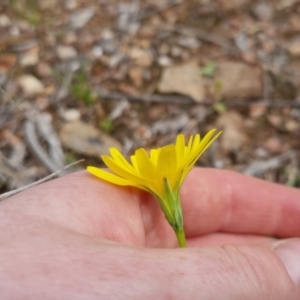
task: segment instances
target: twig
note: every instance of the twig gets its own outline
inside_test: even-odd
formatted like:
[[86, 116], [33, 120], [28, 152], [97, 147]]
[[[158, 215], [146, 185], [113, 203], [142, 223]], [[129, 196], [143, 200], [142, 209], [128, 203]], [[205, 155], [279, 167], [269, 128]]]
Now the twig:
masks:
[[[9, 113], [2, 113], [1, 111], [0, 118], [1, 116], [0, 123], [0, 130], [8, 126], [9, 125], [17, 123], [16, 118], [18, 115], [14, 115], [14, 119], [13, 120], [9, 120], [10, 114], [15, 111], [13, 110], [15, 109], [19, 110], [17, 111], [23, 113], [23, 109], [19, 108], [15, 101], [12, 100], [12, 99], [4, 89], [0, 86], [0, 95], [3, 106], [7, 104], [5, 103], [9, 103], [9, 109], [10, 109]], [[4, 97], [1, 96], [4, 95]]]
[[38, 130], [40, 134], [48, 144], [50, 158], [55, 164], [57, 166], [60, 168], [64, 166], [64, 154], [61, 145], [60, 141], [52, 125], [52, 118], [50, 114], [48, 113], [40, 113], [36, 118], [36, 122]]
[[69, 87], [71, 84], [74, 74], [74, 72], [69, 72], [66, 74], [64, 74], [63, 78], [59, 85], [60, 86], [56, 89], [56, 93], [50, 98], [49, 104], [51, 105], [55, 104], [68, 96], [69, 92]]
[[291, 158], [291, 162], [290, 166], [287, 171], [287, 180], [286, 185], [291, 186], [296, 186], [297, 184], [297, 180], [298, 182], [300, 178], [300, 174], [299, 163], [297, 155], [295, 155]]
[[68, 165], [57, 171], [39, 180], [22, 187], [11, 191], [9, 192], [4, 193], [0, 195], [0, 200], [2, 200], [30, 188], [45, 182], [51, 179], [56, 176], [60, 173], [77, 164], [85, 160], [82, 160], [84, 159], [77, 161]]
[[170, 28], [166, 27], [161, 29], [161, 30], [174, 32], [177, 33], [187, 35], [187, 34], [191, 34], [194, 36], [198, 37], [198, 39], [214, 44], [222, 48], [235, 52], [242, 52], [237, 48], [235, 47], [226, 40], [210, 32], [200, 30], [200, 29], [195, 30], [195, 29], [184, 26], [175, 26], [177, 27]]
[[[123, 93], [115, 92], [111, 92], [103, 90], [98, 90], [97, 92], [101, 99], [106, 100], [122, 100], [126, 99], [129, 101], [138, 102], [161, 103], [165, 104], [169, 103], [174, 104], [188, 104], [208, 106], [213, 106], [217, 102], [213, 99], [205, 99], [204, 101], [198, 102], [195, 101], [189, 97], [185, 96], [173, 96], [167, 95], [167, 96], [156, 94], [152, 94], [132, 95]], [[228, 107], [237, 107], [260, 106], [280, 108], [288, 107], [295, 108], [300, 108], [300, 102], [292, 100], [275, 100], [267, 99], [251, 100], [235, 99], [233, 100], [223, 101], [224, 105]]]
[[[74, 74], [73, 72], [68, 72], [70, 73], [65, 74], [62, 80], [62, 81], [57, 89], [55, 94], [51, 97], [48, 104], [47, 104], [45, 108], [46, 108], [50, 105], [52, 105], [56, 104], [68, 96], [69, 92], [69, 87], [72, 81]], [[25, 115], [27, 114], [27, 111], [22, 108], [14, 101], [13, 100], [5, 90], [0, 86], [0, 93], [4, 95], [4, 96], [8, 101], [17, 111], [17, 112], [14, 116], [14, 120], [6, 121], [5, 118], [9, 118], [7, 114], [2, 114], [1, 112], [0, 116], [4, 118], [0, 120], [0, 129], [4, 128], [19, 121], [18, 119], [16, 122], [16, 117], [20, 116], [21, 114], [20, 119], [23, 120]], [[39, 111], [34, 113], [31, 117], [32, 117], [36, 116], [39, 112]], [[27, 118], [31, 119], [28, 115]]]
[[183, 104], [194, 103], [194, 102], [191, 98], [184, 96], [174, 96], [150, 95], [145, 95], [147, 94], [139, 95], [132, 95], [123, 93], [115, 92], [111, 92], [102, 90], [98, 90], [97, 92], [100, 97], [105, 100], [122, 100], [126, 99], [129, 101], [146, 102], [167, 103]]
[[263, 72], [263, 95], [265, 99], [269, 99], [272, 91], [272, 86], [271, 81], [269, 77], [268, 73], [266, 69], [264, 69]]
[[110, 79], [114, 76], [118, 69], [120, 65], [120, 63], [125, 59], [121, 59], [113, 68], [109, 70], [107, 74], [106, 74], [101, 78], [99, 79], [101, 80], [97, 80], [91, 79], [91, 83], [90, 81], [91, 86], [98, 85], [99, 85]]
[[11, 166], [19, 170], [21, 166], [22, 168], [22, 164], [26, 154], [26, 148], [23, 142], [15, 135], [10, 131], [8, 130], [4, 130], [3, 132], [3, 136], [4, 138], [9, 144], [12, 148], [11, 154], [9, 158], [7, 159], [7, 163]]
[[141, 21], [147, 18], [152, 17], [152, 16], [160, 13], [168, 9], [181, 3], [183, 2], [180, 0], [176, 0], [164, 6], [160, 7], [156, 10], [152, 12], [140, 14], [140, 16], [138, 16], [138, 20]]
[[238, 100], [226, 101], [222, 102], [227, 106], [230, 107], [241, 106], [239, 107], [256, 106], [262, 106], [274, 108], [283, 108], [287, 107], [292, 108], [300, 108], [300, 102], [293, 100], [278, 100], [264, 99], [260, 99], [255, 101], [243, 100]]
[[54, 172], [58, 170], [60, 166], [57, 166], [55, 162], [50, 159], [44, 150], [41, 146], [39, 142], [36, 134], [35, 127], [34, 123], [30, 120], [27, 120], [24, 125], [25, 135], [25, 137], [29, 146], [33, 152], [37, 157], [45, 166], [50, 172]]
[[289, 151], [285, 153], [267, 160], [261, 161], [256, 161], [250, 164], [247, 168], [243, 170], [243, 173], [248, 175], [255, 176], [259, 176], [268, 171], [273, 170], [274, 170], [280, 167], [285, 160], [289, 160], [293, 158], [296, 154], [292, 151]]

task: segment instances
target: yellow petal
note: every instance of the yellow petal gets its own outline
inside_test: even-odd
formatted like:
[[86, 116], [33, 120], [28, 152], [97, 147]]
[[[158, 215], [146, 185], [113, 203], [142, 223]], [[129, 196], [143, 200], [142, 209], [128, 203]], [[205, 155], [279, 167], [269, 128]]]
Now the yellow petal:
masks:
[[[209, 141], [215, 132], [217, 130], [213, 129], [207, 133], [201, 141], [200, 142], [200, 137], [199, 135], [199, 140], [196, 134], [195, 139], [195, 141], [198, 143], [193, 143], [192, 147], [191, 145], [191, 150], [189, 156], [189, 157], [187, 160], [187, 164], [190, 168], [190, 165], [194, 165], [198, 159], [203, 153], [211, 144]], [[215, 138], [211, 141], [213, 142], [215, 139]], [[209, 146], [206, 145], [209, 143]]]
[[191, 147], [191, 154], [193, 154], [198, 147], [200, 142], [200, 135], [198, 134], [197, 133], [194, 137], [192, 146]]
[[176, 175], [177, 161], [175, 146], [172, 144], [161, 148], [161, 150], [159, 154], [157, 165], [157, 175], [160, 180], [164, 178], [166, 178], [170, 179], [170, 181], [171, 185], [174, 184], [174, 180], [171, 179]]
[[202, 149], [205, 148], [206, 145], [210, 140], [214, 134], [216, 130], [217, 129], [213, 129], [209, 131], [204, 137], [201, 141], [199, 146], [203, 147], [202, 148]]
[[189, 153], [189, 157], [187, 157], [186, 163], [184, 167], [182, 169], [182, 175], [180, 181], [179, 187], [181, 186], [183, 182], [187, 175], [199, 158], [219, 136], [222, 132], [219, 132], [216, 136], [212, 138], [212, 137], [216, 130], [212, 128], [205, 136], [200, 142], [200, 144], [198, 140], [198, 146], [196, 150], [195, 148], [193, 153]]
[[[218, 134], [209, 141], [206, 141], [206, 145], [202, 148], [204, 149], [202, 150], [200, 155], [211, 146], [212, 143], [221, 135], [222, 131], [221, 130]], [[215, 131], [214, 129], [214, 131], [213, 134]]]
[[141, 174], [140, 173], [140, 172], [138, 168], [137, 160], [135, 155], [131, 155], [130, 157], [131, 161], [132, 164], [137, 173]]
[[144, 148], [141, 148], [135, 151], [135, 155], [136, 163], [142, 177], [155, 181], [156, 173], [154, 164], [153, 164]]
[[189, 154], [193, 143], [194, 136], [192, 135], [191, 135], [188, 142], [187, 149], [187, 150]]
[[167, 146], [151, 150], [150, 157], [143, 148], [137, 150], [131, 157], [131, 163], [124, 157], [118, 149], [114, 148], [110, 149], [111, 157], [107, 156], [102, 156], [103, 161], [111, 170], [114, 174], [105, 171], [94, 167], [88, 167], [88, 171], [96, 176], [114, 184], [121, 185], [129, 185], [137, 187], [150, 192], [159, 198], [164, 198], [164, 180], [168, 180], [170, 187], [178, 192], [179, 189], [188, 173], [201, 155], [213, 142], [221, 133], [220, 131], [214, 138], [215, 128], [206, 134], [201, 141], [199, 133], [190, 137], [186, 147], [185, 139], [183, 134], [178, 135], [175, 145], [172, 144]]
[[129, 181], [136, 182], [136, 184], [141, 185], [143, 181], [143, 179], [139, 176], [128, 171], [128, 169], [123, 168], [122, 165], [118, 165], [111, 157], [103, 155], [101, 157], [106, 166], [115, 173], [121, 177], [128, 179]]
[[121, 165], [130, 172], [133, 173], [135, 173], [136, 170], [135, 169], [126, 159], [117, 148], [110, 148], [110, 152], [112, 157], [115, 161], [117, 164]]
[[135, 183], [121, 177], [117, 176], [102, 169], [90, 166], [88, 166], [87, 169], [88, 172], [99, 178], [111, 183], [122, 186], [135, 186], [133, 187], [144, 188], [139, 185], [135, 184]]
[[179, 134], [177, 137], [175, 147], [177, 158], [177, 164], [179, 165], [184, 161], [185, 155], [186, 146], [185, 145], [185, 139], [183, 134]]
[[152, 162], [156, 167], [157, 163], [157, 162], [159, 154], [161, 148], [156, 148], [158, 149], [151, 149], [150, 154], [150, 158]]
[[[144, 182], [144, 186], [150, 191], [153, 193], [160, 193], [161, 191], [161, 189], [157, 180], [156, 179], [155, 173], [150, 176], [149, 175], [147, 171], [147, 166], [144, 170], [143, 167], [142, 168], [141, 163], [138, 163], [138, 159], [136, 155], [134, 155], [130, 156], [133, 167], [135, 168], [136, 172], [139, 176]], [[148, 158], [149, 160], [149, 158], [146, 152], [145, 152]], [[154, 168], [155, 171], [155, 166], [153, 166]], [[141, 168], [141, 171], [138, 169]], [[141, 159], [140, 156], [139, 159]]]

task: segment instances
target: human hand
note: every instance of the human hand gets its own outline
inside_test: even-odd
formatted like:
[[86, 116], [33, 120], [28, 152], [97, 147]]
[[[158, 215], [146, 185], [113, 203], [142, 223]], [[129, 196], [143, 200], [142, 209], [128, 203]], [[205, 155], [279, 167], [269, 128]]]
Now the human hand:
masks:
[[84, 172], [75, 173], [41, 185], [0, 202], [0, 293], [1, 299], [136, 299], [264, 299], [300, 299], [300, 239], [279, 241], [275, 238], [300, 237], [300, 191], [227, 171], [195, 168], [189, 175], [181, 190], [181, 195], [188, 248], [176, 249], [177, 242], [175, 234], [165, 219], [158, 205], [152, 197], [146, 193], [132, 188], [117, 187], [103, 182]]

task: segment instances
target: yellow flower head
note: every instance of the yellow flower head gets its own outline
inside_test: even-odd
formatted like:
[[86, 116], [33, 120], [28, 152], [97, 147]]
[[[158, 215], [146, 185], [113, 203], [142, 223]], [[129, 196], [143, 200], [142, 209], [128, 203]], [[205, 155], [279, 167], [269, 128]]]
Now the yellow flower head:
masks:
[[99, 178], [114, 184], [122, 186], [133, 186], [152, 193], [158, 201], [165, 214], [166, 218], [177, 234], [177, 230], [183, 232], [183, 223], [180, 199], [179, 196], [179, 190], [182, 185], [185, 178], [203, 152], [208, 148], [221, 133], [221, 132], [214, 136], [216, 129], [211, 130], [201, 139], [199, 134], [190, 137], [187, 146], [185, 140], [183, 133], [178, 135], [175, 145], [171, 144], [163, 147], [151, 150], [150, 155], [142, 148], [136, 150], [134, 155], [130, 156], [130, 162], [125, 159], [118, 149], [114, 148], [110, 149], [111, 156], [101, 156], [105, 164], [113, 173], [91, 166], [87, 166], [87, 171]]

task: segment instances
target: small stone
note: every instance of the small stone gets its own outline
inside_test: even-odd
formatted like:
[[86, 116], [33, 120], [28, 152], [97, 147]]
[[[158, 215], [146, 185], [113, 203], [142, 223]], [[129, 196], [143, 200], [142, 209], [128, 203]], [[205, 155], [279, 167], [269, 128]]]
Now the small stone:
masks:
[[221, 97], [226, 99], [231, 98], [249, 99], [250, 98], [258, 98], [262, 97], [263, 93], [263, 88], [262, 79], [263, 73], [260, 67], [252, 66], [243, 63], [237, 62], [225, 61], [219, 63], [218, 68], [216, 72], [214, 84], [215, 93]]
[[287, 49], [289, 54], [294, 57], [300, 57], [300, 40], [296, 40], [298, 41], [295, 41], [287, 47], [289, 48]]
[[95, 45], [92, 49], [92, 53], [94, 56], [94, 57], [98, 58], [102, 56], [103, 54], [103, 50], [101, 46], [97, 45]]
[[75, 29], [78, 29], [84, 27], [90, 20], [94, 15], [95, 13], [95, 9], [92, 7], [88, 7], [77, 11], [71, 14], [69, 21], [70, 26]]
[[110, 38], [108, 39], [101, 39], [100, 44], [101, 47], [104, 53], [108, 55], [111, 55], [117, 52], [118, 48], [118, 47], [115, 40]]
[[39, 76], [42, 77], [48, 77], [54, 74], [53, 73], [53, 72], [50, 66], [45, 62], [39, 62], [36, 67], [36, 71]]
[[23, 53], [21, 52], [27, 51], [33, 48], [38, 46], [38, 41], [35, 39], [31, 39], [23, 41], [21, 38], [20, 41], [15, 41], [17, 42], [13, 44], [11, 48], [14, 51], [19, 52]]
[[293, 132], [298, 131], [300, 126], [299, 127], [299, 122], [298, 122], [294, 120], [288, 120], [287, 122], [286, 120], [285, 126], [286, 130], [290, 132]]
[[18, 78], [17, 81], [19, 85], [25, 94], [25, 95], [30, 96], [38, 94], [43, 93], [45, 89], [43, 84], [42, 83], [42, 82], [32, 75], [28, 75], [23, 75]]
[[262, 46], [265, 51], [270, 54], [275, 51], [277, 45], [276, 44], [274, 41], [267, 40], [263, 42]]
[[241, 50], [243, 52], [248, 52], [250, 49], [251, 41], [248, 37], [246, 33], [244, 31], [240, 31], [234, 38], [235, 44], [239, 50]]
[[139, 30], [140, 24], [138, 20], [137, 16], [139, 12], [139, 6], [137, 3], [131, 2], [133, 3], [122, 3], [118, 5], [118, 10], [119, 14], [117, 20], [117, 28], [122, 32], [131, 34], [135, 34]]
[[6, 82], [8, 78], [6, 75], [0, 73], [0, 87], [4, 86], [4, 85]]
[[248, 138], [245, 131], [244, 123], [244, 119], [242, 115], [235, 111], [227, 111], [218, 117], [217, 124], [217, 128], [222, 128], [223, 132], [220, 138], [221, 147], [227, 152], [234, 152], [238, 151], [243, 148], [244, 148], [248, 141]]
[[4, 54], [0, 55], [0, 73], [1, 75], [5, 75], [12, 69], [15, 64], [17, 60], [17, 56], [16, 55], [7, 53], [8, 54]]
[[281, 128], [283, 121], [283, 117], [281, 115], [273, 114], [272, 115], [268, 115], [267, 118], [270, 124], [271, 124], [275, 127], [277, 128]]
[[75, 72], [81, 68], [81, 61], [78, 59], [74, 60], [70, 60], [66, 66], [69, 71], [74, 72]]
[[160, 57], [159, 55], [158, 61], [157, 61], [160, 66], [163, 67], [168, 67], [172, 65], [172, 61], [170, 57], [165, 55], [161, 55]]
[[264, 115], [265, 115], [267, 108], [265, 105], [251, 105], [250, 108], [250, 116], [255, 119], [262, 117]]
[[234, 11], [243, 8], [249, 1], [250, 0], [220, 0], [221, 7], [226, 11]]
[[164, 93], [176, 93], [186, 95], [192, 98], [196, 101], [201, 102], [204, 98], [204, 92], [203, 81], [197, 64], [192, 62], [182, 65], [169, 67], [164, 69], [158, 87], [159, 92]]
[[91, 157], [100, 158], [100, 155], [105, 155], [109, 154], [109, 147], [115, 147], [121, 149], [121, 144], [116, 140], [101, 131], [93, 126], [83, 122], [79, 121], [75, 121], [73, 122], [69, 122], [63, 125], [59, 131], [59, 135], [63, 146], [74, 151], [74, 152], [85, 155]]
[[20, 29], [16, 26], [11, 26], [9, 29], [9, 31], [10, 35], [15, 36], [19, 36], [20, 34]]
[[298, 31], [300, 30], [300, 18], [299, 13], [295, 12], [295, 14], [291, 14], [289, 17], [289, 22], [291, 25], [293, 32]]
[[134, 85], [138, 88], [142, 86], [143, 82], [143, 70], [142, 68], [133, 66], [133, 67], [130, 68], [128, 74]]
[[270, 152], [274, 153], [278, 153], [282, 152], [282, 142], [279, 138], [275, 137], [269, 137], [264, 143], [264, 148]]
[[153, 56], [151, 51], [150, 50], [146, 50], [139, 48], [133, 48], [130, 52], [129, 54], [135, 65], [146, 68], [152, 66], [153, 62]]
[[39, 48], [40, 47], [36, 46], [32, 48], [23, 53], [20, 57], [20, 64], [25, 67], [28, 66], [32, 66], [37, 64], [39, 60]]
[[101, 39], [114, 39], [114, 35], [113, 31], [107, 28], [103, 30], [101, 34]]
[[41, 1], [37, 1], [39, 8], [39, 9], [44, 10], [52, 10], [59, 5], [59, 0], [45, 0]]
[[268, 21], [272, 19], [274, 11], [273, 12], [273, 7], [269, 2], [265, 1], [261, 1], [261, 2], [256, 3], [253, 8], [253, 12], [254, 14], [259, 20], [264, 21]]
[[171, 51], [171, 56], [175, 58], [180, 57], [182, 52], [182, 49], [180, 47], [176, 46], [172, 46], [171, 50], [170, 53]]
[[76, 121], [80, 120], [81, 116], [80, 111], [76, 109], [69, 109], [62, 112], [62, 117], [63, 117], [65, 121], [69, 122]]
[[69, 10], [73, 10], [77, 8], [78, 6], [78, 1], [76, 0], [65, 0], [64, 3], [64, 7]]
[[171, 117], [166, 118], [168, 119], [159, 120], [154, 123], [152, 127], [152, 131], [155, 135], [158, 134], [166, 134], [172, 132], [177, 132], [183, 128], [188, 124], [189, 120], [189, 118], [187, 114], [181, 112], [181, 113], [178, 114]]
[[191, 36], [183, 36], [178, 39], [177, 44], [182, 47], [192, 49], [197, 49], [199, 48], [201, 44], [199, 40], [195, 37]]
[[114, 68], [118, 65], [120, 64], [120, 63], [124, 58], [125, 57], [123, 53], [119, 52], [115, 54], [109, 58], [108, 65], [110, 68]]
[[72, 31], [67, 31], [62, 38], [62, 44], [66, 45], [70, 45], [76, 43], [78, 38], [76, 32]]
[[138, 36], [142, 38], [146, 38], [148, 39], [152, 38], [156, 35], [156, 31], [155, 26], [148, 25], [145, 25], [141, 26], [138, 32]]
[[7, 15], [3, 14], [1, 14], [0, 17], [0, 27], [7, 27], [11, 25], [11, 21]]
[[74, 48], [70, 46], [58, 45], [56, 49], [57, 53], [58, 56], [60, 60], [69, 60], [75, 58], [77, 56], [77, 52]]
[[277, 11], [278, 10], [281, 10], [288, 9], [288, 8], [293, 6], [297, 0], [281, 0], [274, 2], [276, 6]]
[[170, 45], [166, 43], [162, 43], [159, 48], [158, 51], [161, 55], [167, 55], [170, 51]]
[[262, 158], [267, 158], [269, 154], [267, 150], [266, 149], [262, 147], [259, 147], [255, 149], [254, 152], [257, 157]]

